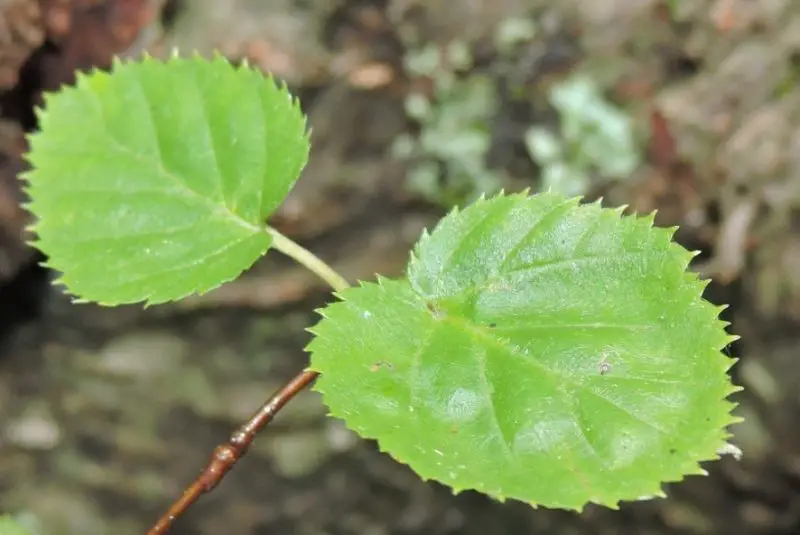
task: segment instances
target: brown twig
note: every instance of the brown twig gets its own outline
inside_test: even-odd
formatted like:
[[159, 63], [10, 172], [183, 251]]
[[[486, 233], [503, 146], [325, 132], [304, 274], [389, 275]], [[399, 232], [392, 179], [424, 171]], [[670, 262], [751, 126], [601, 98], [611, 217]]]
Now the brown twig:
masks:
[[231, 435], [227, 443], [217, 446], [207, 466], [177, 501], [173, 503], [167, 511], [149, 531], [146, 535], [165, 535], [176, 520], [195, 502], [205, 493], [214, 489], [227, 473], [247, 451], [257, 435], [266, 425], [270, 423], [283, 406], [318, 377], [318, 372], [306, 370], [296, 376], [271, 396], [251, 418]]
[[[318, 373], [306, 370], [295, 377], [271, 396], [251, 418], [231, 435], [227, 443], [221, 444], [216, 448], [207, 466], [182, 495], [147, 533], [147, 535], [165, 535], [175, 521], [194, 503], [204, 494], [214, 489], [240, 458], [244, 456], [257, 435], [266, 425], [270, 423], [281, 408], [318, 377]], [[265, 228], [272, 240], [271, 247], [288, 256], [329, 284], [336, 291], [342, 291], [350, 287], [348, 281], [318, 257], [300, 245], [271, 227]]]

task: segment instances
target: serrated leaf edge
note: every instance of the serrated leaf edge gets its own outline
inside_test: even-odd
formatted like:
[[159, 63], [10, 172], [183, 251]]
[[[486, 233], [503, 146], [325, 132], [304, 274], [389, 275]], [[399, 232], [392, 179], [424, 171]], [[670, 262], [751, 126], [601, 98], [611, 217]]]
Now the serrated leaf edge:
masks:
[[[42, 104], [34, 106], [34, 115], [39, 125], [46, 123], [48, 116], [47, 108], [49, 101], [61, 93], [85, 90], [88, 83], [95, 77], [110, 77], [118, 70], [127, 66], [152, 62], [163, 63], [167, 65], [192, 61], [200, 61], [208, 63], [222, 62], [231, 67], [234, 72], [244, 69], [255, 74], [280, 93], [287, 96], [294, 111], [298, 111], [303, 122], [304, 138], [309, 148], [312, 132], [308, 124], [308, 116], [303, 112], [299, 97], [291, 93], [286, 82], [277, 78], [271, 73], [250, 66], [248, 62], [241, 62], [237, 65], [232, 63], [220, 51], [214, 51], [210, 58], [205, 57], [195, 50], [189, 57], [181, 57], [179, 47], [174, 47], [166, 61], [157, 58], [144, 51], [140, 58], [124, 58], [115, 55], [108, 70], [95, 66], [83, 71], [76, 72], [74, 85], [63, 86], [55, 91], [43, 92], [42, 97]], [[19, 204], [30, 216], [30, 221], [24, 228], [26, 245], [39, 250], [38, 228], [42, 222], [36, 218], [35, 206], [34, 185], [31, 178], [35, 171], [32, 151], [28, 150], [21, 157], [30, 168], [18, 174], [21, 182], [21, 191], [27, 199]], [[59, 268], [46, 260], [39, 262], [41, 266], [59, 273], [51, 283], [63, 288], [73, 303], [80, 304], [92, 302], [100, 306], [110, 307], [132, 303], [98, 299], [89, 300], [71, 293], [70, 286], [65, 280], [66, 276]], [[192, 295], [204, 295], [239, 277], [242, 273], [224, 278], [217, 285], [195, 292], [191, 292], [167, 301], [176, 301]], [[138, 301], [145, 309], [166, 302], [162, 300], [152, 301], [153, 292], [149, 292]], [[34, 139], [42, 135], [41, 128], [26, 135], [27, 145], [32, 148]], [[295, 180], [297, 180], [308, 162], [308, 153], [305, 159]], [[264, 254], [271, 248], [272, 239], [269, 244]], [[233, 214], [238, 221], [242, 219]]]
[[[723, 334], [716, 343], [718, 347], [711, 346], [718, 356], [717, 362], [723, 365], [719, 373], [726, 373], [739, 360], [722, 354], [721, 350], [740, 337], [726, 333], [725, 329], [730, 323], [719, 319], [719, 315], [728, 305], [715, 306], [702, 297], [705, 287], [710, 283], [710, 279], [702, 279], [695, 273], [688, 270], [688, 266], [698, 252], [688, 251], [672, 240], [678, 227], [655, 227], [656, 211], [643, 215], [623, 215], [626, 206], [609, 209], [620, 217], [631, 217], [646, 224], [653, 231], [661, 233], [668, 240], [668, 247], [683, 256], [683, 281], [687, 290], [696, 290], [696, 298], [704, 302], [706, 311], [711, 312], [708, 319], [718, 325]], [[731, 383], [718, 401], [720, 408], [728, 409], [718, 413], [719, 421], [713, 422], [713, 428], [721, 434], [720, 444], [711, 451], [694, 459], [684, 459], [680, 476], [670, 476], [655, 484], [653, 489], [641, 492], [638, 500], [666, 497], [663, 486], [678, 483], [691, 476], [707, 476], [708, 472], [700, 464], [721, 459], [719, 449], [732, 435], [727, 428], [744, 420], [731, 413], [739, 404], [729, 400], [729, 396], [744, 389]], [[346, 416], [326, 404], [329, 416], [342, 420], [350, 429], [363, 438], [376, 441], [379, 451], [388, 455], [396, 461], [409, 467], [424, 481], [434, 481], [445, 484], [435, 477], [420, 472], [407, 461], [385, 447], [380, 437], [372, 433], [348, 425]], [[553, 508], [573, 510], [580, 512], [590, 503], [613, 509], [619, 509], [620, 503], [635, 500], [626, 498], [618, 499], [589, 498], [583, 504], [573, 507], [558, 506]], [[478, 491], [501, 503], [510, 498], [485, 488], [457, 487], [447, 484], [454, 495], [467, 491]], [[420, 243], [434, 233], [445, 218], [465, 211], [455, 207], [429, 232], [424, 228], [420, 239], [410, 253], [409, 265], [418, 260], [415, 254]], [[337, 301], [314, 310], [323, 319], [329, 319], [325, 309], [332, 305], [346, 305], [346, 292], [335, 293]], [[306, 330], [315, 337], [305, 346], [305, 351], [313, 355], [314, 341], [318, 335], [317, 327], [321, 321]], [[493, 197], [528, 197], [527, 192], [508, 194], [502, 191]], [[311, 389], [322, 395], [324, 403], [327, 392], [316, 382]], [[484, 195], [470, 206], [487, 201]], [[376, 282], [380, 289], [384, 287], [380, 276]], [[526, 502], [534, 508], [547, 506]], [[580, 202], [581, 197], [567, 198], [576, 201], [576, 205]], [[310, 362], [308, 369], [319, 372]], [[359, 282], [359, 287], [369, 283]]]

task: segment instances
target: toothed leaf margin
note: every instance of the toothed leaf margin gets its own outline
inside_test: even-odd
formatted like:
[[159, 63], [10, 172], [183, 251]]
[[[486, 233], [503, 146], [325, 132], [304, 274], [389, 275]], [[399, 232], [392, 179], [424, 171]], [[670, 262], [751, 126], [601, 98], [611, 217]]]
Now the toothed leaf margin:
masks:
[[332, 414], [364, 437], [377, 439], [381, 449], [413, 469], [423, 478], [436, 480], [458, 491], [474, 489], [500, 500], [509, 498], [547, 507], [581, 509], [588, 501], [614, 508], [619, 502], [663, 495], [662, 484], [703, 472], [698, 463], [718, 458], [734, 419], [727, 396], [736, 390], [726, 372], [734, 362], [719, 351], [733, 340], [718, 317], [720, 309], [701, 298], [706, 283], [685, 270], [694, 255], [671, 241], [674, 229], [653, 228], [653, 217], [622, 216], [622, 212], [548, 193], [530, 196], [526, 193], [482, 199], [463, 211], [453, 211], [418, 242], [407, 270], [408, 280], [381, 280], [340, 292], [337, 301], [322, 309], [309, 347], [312, 369], [322, 373], [315, 386]]
[[25, 174], [30, 211], [35, 217], [33, 245], [48, 255], [47, 265], [62, 273], [60, 280], [79, 300], [111, 305], [144, 301], [153, 305], [208, 291], [238, 276], [269, 249], [271, 239], [264, 229], [265, 221], [285, 199], [306, 163], [310, 147], [304, 114], [285, 86], [249, 66], [234, 66], [221, 56], [182, 58], [177, 55], [166, 61], [149, 58], [125, 62], [116, 59], [109, 73], [98, 70], [78, 76], [76, 85], [46, 95], [44, 108], [38, 110], [40, 131], [30, 136], [30, 171]]

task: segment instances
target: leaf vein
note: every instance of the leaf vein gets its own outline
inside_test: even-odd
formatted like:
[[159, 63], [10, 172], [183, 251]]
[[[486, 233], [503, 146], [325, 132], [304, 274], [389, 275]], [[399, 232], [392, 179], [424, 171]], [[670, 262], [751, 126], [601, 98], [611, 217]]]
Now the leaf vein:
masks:
[[234, 210], [229, 206], [223, 185], [223, 175], [219, 159], [216, 139], [212, 132], [207, 108], [208, 104], [207, 100], [203, 97], [203, 93], [200, 89], [197, 82], [196, 72], [194, 72], [195, 83], [192, 85], [200, 102], [199, 112], [202, 116], [203, 129], [197, 132], [203, 138], [212, 159], [217, 181], [218, 191], [223, 204], [229, 212], [234, 213]]
[[[448, 315], [448, 321], [452, 321], [470, 334], [501, 348], [504, 352], [519, 359], [530, 367], [536, 368], [560, 381], [564, 385], [573, 389], [583, 391], [592, 396], [602, 400], [612, 405], [629, 416], [665, 435], [666, 431], [643, 419], [618, 404], [614, 401], [601, 395], [594, 391], [588, 386], [583, 384], [569, 376], [552, 369], [535, 359], [530, 358], [520, 352], [514, 346], [504, 344], [502, 340], [490, 335], [482, 328], [468, 321]], [[481, 377], [484, 382], [488, 381], [485, 374], [485, 361]]]
[[186, 194], [182, 190], [175, 189], [152, 187], [145, 187], [132, 189], [128, 189], [117, 187], [107, 187], [103, 186], [97, 187], [88, 187], [82, 184], [77, 184], [66, 187], [62, 187], [54, 186], [49, 189], [49, 193], [75, 193], [98, 194], [115, 194], [121, 197], [130, 194], [137, 194], [160, 195], [174, 197], [185, 198]]
[[644, 424], [645, 426], [653, 429], [664, 435], [668, 434], [666, 430], [659, 426], [640, 417], [615, 401], [605, 396], [598, 393], [584, 385], [578, 383], [574, 383], [575, 387], [592, 396], [603, 401], [604, 401], [638, 422]]
[[190, 225], [162, 229], [158, 231], [146, 232], [134, 232], [105, 236], [94, 236], [77, 239], [72, 239], [70, 243], [73, 245], [80, 245], [91, 244], [106, 241], [112, 241], [117, 242], [139, 238], [149, 238], [172, 236], [197, 229], [197, 225], [194, 223]]
[[[476, 232], [480, 231], [487, 220], [496, 216], [498, 214], [486, 209], [486, 213], [473, 224], [467, 231], [462, 234], [461, 238], [456, 246], [452, 248], [446, 259], [443, 259], [439, 273], [445, 273], [450, 270], [452, 261], [466, 246], [468, 239], [472, 237]], [[503, 214], [506, 215], [516, 206], [509, 204], [509, 206], [504, 208]]]
[[489, 410], [491, 422], [494, 427], [496, 432], [500, 439], [507, 460], [511, 460], [514, 458], [512, 445], [503, 428], [498, 417], [498, 412], [494, 397], [494, 390], [488, 379], [486, 372], [486, 353], [484, 350], [478, 358], [478, 367], [480, 371], [480, 384], [489, 403]]
[[432, 329], [430, 329], [423, 343], [422, 342], [412, 356], [411, 383], [409, 390], [409, 397], [412, 410], [417, 410], [419, 399], [419, 393], [421, 362], [422, 356], [429, 348], [433, 339], [436, 329], [435, 323]]
[[637, 256], [645, 254], [655, 254], [649, 251], [632, 251], [613, 255], [605, 254], [593, 255], [582, 257], [551, 259], [544, 261], [527, 264], [502, 273], [498, 273], [471, 287], [466, 289], [464, 293], [467, 296], [478, 294], [496, 285], [510, 275], [517, 273], [523, 273], [528, 271], [530, 276], [546, 269], [555, 269], [574, 268], [576, 263], [591, 263], [614, 259], [627, 259], [633, 256]]
[[586, 421], [586, 419], [579, 405], [576, 401], [576, 397], [574, 395], [569, 398], [568, 405], [570, 408], [580, 437], [589, 448], [592, 455], [599, 460], [601, 464], [605, 467], [607, 466], [607, 462], [599, 452], [597, 448], [587, 434], [586, 430], [589, 426]]
[[157, 174], [168, 179], [180, 189], [187, 196], [198, 200], [207, 207], [211, 213], [219, 212], [221, 207], [226, 217], [239, 226], [247, 229], [252, 232], [259, 232], [263, 230], [261, 227], [254, 225], [240, 217], [229, 209], [224, 203], [220, 204], [188, 187], [180, 177], [163, 166], [163, 161], [153, 162], [131, 150], [112, 136], [108, 137], [119, 151], [129, 155], [141, 163], [143, 167], [149, 167], [154, 170]]
[[548, 221], [554, 213], [563, 211], [572, 208], [572, 204], [568, 202], [564, 202], [553, 207], [537, 221], [534, 224], [507, 252], [505, 256], [497, 270], [498, 273], [502, 273], [512, 259], [518, 254], [521, 249], [529, 240], [535, 236], [535, 233], [541, 231], [543, 224]]
[[622, 259], [627, 260], [635, 256], [640, 256], [644, 254], [654, 254], [649, 251], [627, 251], [629, 252], [610, 254], [599, 254], [584, 256], [579, 256], [566, 258], [550, 259], [545, 261], [533, 262], [519, 266], [505, 272], [506, 275], [516, 273], [520, 273], [528, 271], [532, 274], [544, 269], [560, 269], [568, 267], [573, 268], [576, 263], [591, 264], [614, 259]]
[[627, 331], [646, 331], [654, 329], [652, 325], [636, 324], [632, 324], [628, 325], [624, 324], [604, 323], [595, 322], [597, 323], [563, 323], [559, 324], [553, 323], [533, 323], [521, 325], [504, 325], [495, 327], [493, 331], [498, 333], [505, 332], [516, 332], [528, 330], [536, 330], [579, 329], [607, 329], [611, 330], [615, 329]]
[[[263, 158], [262, 176], [267, 175], [263, 171], [270, 168], [271, 158], [275, 156], [267, 149], [268, 138], [272, 132], [266, 125], [269, 125], [268, 115], [264, 108], [266, 104], [265, 99], [267, 95], [262, 91], [258, 91], [258, 99], [260, 103], [258, 107], [261, 114], [260, 124], [265, 125], [264, 138], [265, 145], [263, 149], [264, 160]], [[266, 189], [263, 184], [261, 187], [257, 188], [258, 202], [258, 208], [260, 213], [263, 213], [264, 209], [264, 194]]]
[[243, 242], [252, 236], [244, 236], [231, 241], [202, 256], [186, 262], [173, 265], [168, 268], [159, 270], [154, 273], [148, 273], [141, 276], [128, 278], [114, 283], [114, 287], [136, 283], [153, 278], [157, 279], [162, 279], [164, 274], [166, 274], [194, 267], [213, 258], [221, 255]]

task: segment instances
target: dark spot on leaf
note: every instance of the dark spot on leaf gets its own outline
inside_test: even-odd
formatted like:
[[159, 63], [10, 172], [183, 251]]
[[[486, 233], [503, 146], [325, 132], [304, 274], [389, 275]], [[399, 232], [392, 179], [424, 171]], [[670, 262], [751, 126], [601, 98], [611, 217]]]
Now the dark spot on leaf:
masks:
[[390, 370], [393, 369], [393, 364], [382, 361], [377, 361], [370, 366], [370, 371], [372, 372], [376, 372], [381, 369], [386, 369]]
[[488, 324], [488, 327], [490, 328], [494, 328], [498, 325], [496, 323], [492, 322]]
[[435, 304], [430, 302], [426, 302], [426, 307], [436, 319], [438, 319], [444, 316], [444, 314], [440, 308]]

